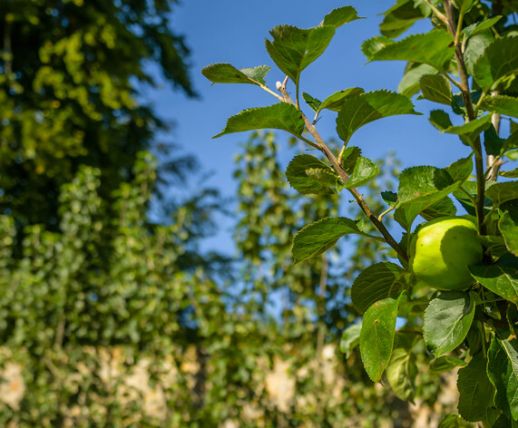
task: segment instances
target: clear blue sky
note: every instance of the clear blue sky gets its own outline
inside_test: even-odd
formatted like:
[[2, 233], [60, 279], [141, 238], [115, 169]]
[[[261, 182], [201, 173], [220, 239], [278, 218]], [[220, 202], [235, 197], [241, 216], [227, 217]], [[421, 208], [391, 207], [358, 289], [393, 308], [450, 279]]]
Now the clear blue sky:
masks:
[[[276, 101], [256, 87], [245, 85], [212, 85], [199, 72], [204, 66], [217, 62], [228, 62], [240, 68], [264, 64], [273, 66], [267, 81], [271, 87], [284, 77], [274, 66], [264, 47], [264, 41], [272, 27], [281, 24], [292, 24], [303, 28], [318, 24], [326, 13], [335, 8], [346, 5], [353, 5], [365, 19], [353, 22], [341, 27], [324, 55], [308, 68], [302, 78], [302, 89], [321, 99], [340, 89], [356, 86], [369, 90], [384, 88], [395, 90], [402, 75], [404, 64], [400, 62], [367, 62], [360, 49], [362, 41], [378, 34], [378, 25], [382, 18], [380, 14], [394, 2], [386, 0], [342, 2], [338, 1], [264, 0], [260, 2], [245, 0], [184, 0], [171, 17], [174, 30], [185, 35], [192, 52], [192, 75], [195, 87], [202, 98], [195, 100], [188, 99], [164, 86], [147, 94], [161, 116], [177, 123], [172, 138], [187, 151], [196, 155], [204, 169], [214, 173], [207, 183], [221, 189], [224, 195], [232, 196], [236, 186], [232, 179], [233, 159], [239, 148], [238, 143], [248, 137], [244, 134], [235, 134], [215, 140], [211, 138], [224, 127], [227, 118], [245, 108], [272, 104]], [[351, 144], [361, 147], [365, 155], [378, 159], [391, 150], [396, 152], [404, 167], [429, 164], [444, 166], [469, 153], [467, 148], [457, 142], [455, 137], [439, 134], [427, 121], [430, 104], [424, 101], [416, 101], [416, 110], [423, 112], [424, 116], [408, 116], [389, 118], [369, 124], [353, 135]], [[334, 125], [335, 115], [328, 112], [319, 123], [320, 132], [326, 137], [335, 137]], [[223, 232], [211, 245], [226, 250], [231, 248], [230, 237]]]

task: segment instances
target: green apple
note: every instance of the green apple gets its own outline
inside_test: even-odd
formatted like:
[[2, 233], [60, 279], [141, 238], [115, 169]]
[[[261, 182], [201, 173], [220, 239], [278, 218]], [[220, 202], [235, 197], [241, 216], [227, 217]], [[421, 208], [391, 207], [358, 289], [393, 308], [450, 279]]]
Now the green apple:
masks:
[[464, 290], [470, 287], [474, 281], [469, 272], [468, 267], [481, 262], [483, 255], [483, 249], [475, 224], [467, 218], [457, 217], [443, 217], [432, 220], [420, 227], [415, 234], [411, 242], [409, 254], [410, 258], [410, 268], [418, 281], [440, 290]]

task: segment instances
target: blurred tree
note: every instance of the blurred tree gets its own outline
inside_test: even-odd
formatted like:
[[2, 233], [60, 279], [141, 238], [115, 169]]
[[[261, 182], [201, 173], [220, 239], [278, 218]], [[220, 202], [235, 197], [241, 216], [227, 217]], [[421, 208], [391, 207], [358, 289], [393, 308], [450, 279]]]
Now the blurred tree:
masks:
[[[131, 179], [137, 152], [152, 146], [157, 132], [168, 127], [141, 98], [141, 88], [155, 83], [152, 71], [157, 69], [169, 83], [189, 96], [195, 96], [188, 73], [188, 49], [183, 38], [170, 28], [169, 17], [177, 0], [84, 1], [80, 0], [3, 0], [0, 6], [0, 212], [12, 215], [17, 226], [40, 223], [56, 229], [59, 222], [57, 212], [60, 185], [70, 181], [82, 165], [88, 165], [101, 170], [101, 196], [107, 199], [123, 180]], [[193, 161], [173, 162], [162, 152], [159, 176], [164, 180], [168, 169], [176, 172]]]

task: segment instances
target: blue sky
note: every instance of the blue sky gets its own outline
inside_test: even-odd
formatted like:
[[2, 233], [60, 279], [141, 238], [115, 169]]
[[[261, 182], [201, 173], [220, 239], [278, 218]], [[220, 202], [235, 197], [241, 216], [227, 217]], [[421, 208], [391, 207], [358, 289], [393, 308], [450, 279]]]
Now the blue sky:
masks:
[[[359, 0], [346, 2], [336, 1], [264, 0], [260, 2], [245, 0], [184, 0], [171, 17], [174, 30], [185, 35], [192, 52], [192, 77], [200, 98], [193, 100], [172, 91], [165, 85], [146, 94], [161, 116], [175, 121], [177, 125], [172, 133], [173, 139], [187, 151], [196, 155], [204, 169], [213, 173], [208, 183], [221, 189], [224, 195], [232, 196], [236, 187], [232, 177], [234, 155], [239, 151], [239, 143], [248, 137], [244, 134], [234, 134], [215, 140], [211, 138], [223, 128], [227, 118], [245, 108], [274, 104], [274, 98], [255, 87], [247, 85], [212, 85], [199, 73], [204, 66], [217, 62], [228, 62], [240, 68], [264, 64], [273, 66], [267, 80], [271, 87], [284, 77], [274, 66], [264, 47], [264, 41], [272, 27], [281, 24], [292, 24], [303, 28], [318, 24], [326, 13], [337, 7], [352, 4], [364, 18], [341, 27], [325, 54], [306, 70], [302, 78], [302, 89], [321, 99], [338, 90], [354, 86], [362, 87], [366, 90], [385, 89], [396, 90], [404, 67], [402, 62], [367, 62], [360, 49], [362, 41], [378, 34], [378, 25], [382, 18], [380, 14], [390, 6], [393, 1], [381, 0], [371, 1]], [[468, 153], [468, 149], [451, 136], [439, 134], [428, 122], [427, 117], [431, 105], [425, 101], [416, 101], [416, 110], [423, 112], [423, 116], [406, 116], [389, 118], [372, 123], [359, 130], [353, 137], [350, 144], [361, 147], [365, 156], [380, 158], [390, 151], [396, 152], [404, 167], [429, 164], [445, 166]], [[335, 113], [327, 112], [319, 122], [319, 130], [324, 137], [335, 137]], [[230, 237], [223, 232], [211, 245], [226, 250], [231, 248]]]

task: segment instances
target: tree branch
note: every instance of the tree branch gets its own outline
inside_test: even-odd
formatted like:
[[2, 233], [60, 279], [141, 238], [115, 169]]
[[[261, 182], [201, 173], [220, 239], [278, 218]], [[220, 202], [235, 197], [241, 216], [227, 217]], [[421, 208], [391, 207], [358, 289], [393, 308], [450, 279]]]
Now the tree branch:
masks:
[[[455, 42], [454, 49], [458, 67], [458, 72], [460, 79], [460, 88], [466, 109], [468, 122], [476, 119], [476, 115], [471, 98], [468, 76], [464, 59], [462, 47], [457, 36], [457, 31], [453, 16], [453, 8], [450, 0], [445, 0], [444, 5], [448, 23], [447, 27]], [[476, 207], [477, 219], [480, 233], [485, 235], [486, 229], [484, 222], [485, 179], [483, 155], [483, 151], [480, 136], [477, 136], [474, 142], [473, 147], [475, 158], [475, 164], [477, 183], [477, 199]]]

